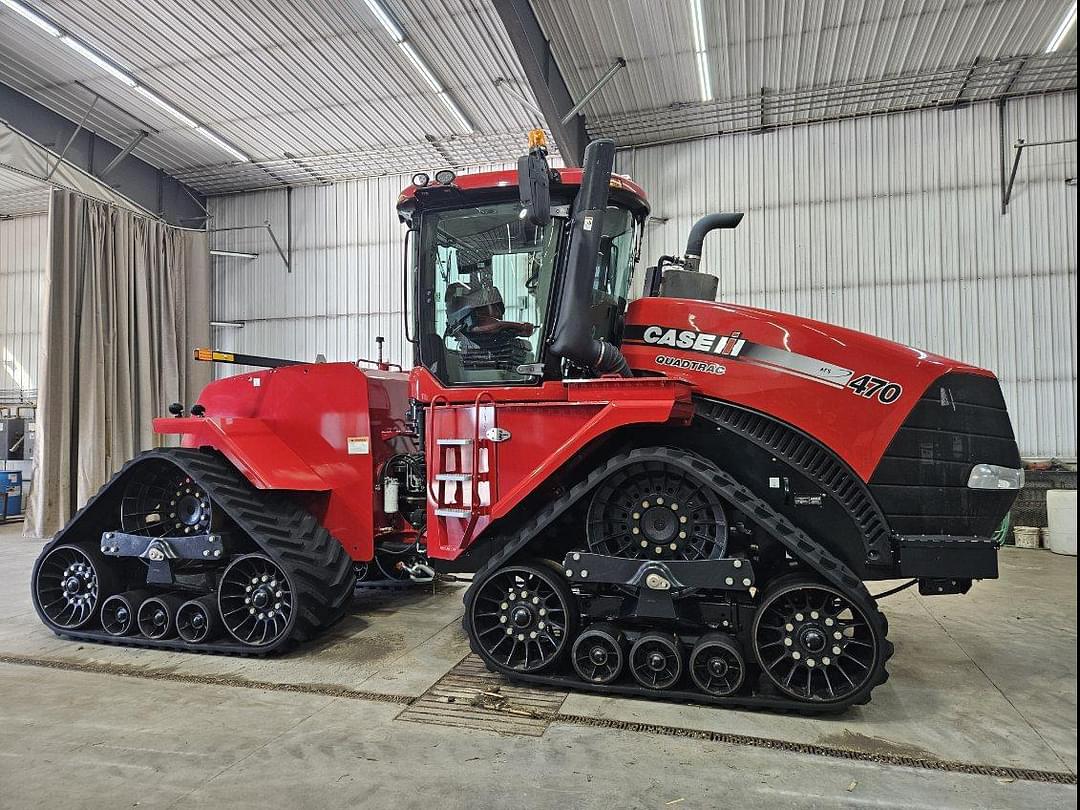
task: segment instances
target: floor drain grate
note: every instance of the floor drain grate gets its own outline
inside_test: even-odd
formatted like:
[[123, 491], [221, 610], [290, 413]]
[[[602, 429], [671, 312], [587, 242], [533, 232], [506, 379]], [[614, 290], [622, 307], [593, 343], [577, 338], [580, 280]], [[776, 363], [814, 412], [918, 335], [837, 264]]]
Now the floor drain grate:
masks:
[[557, 713], [567, 695], [565, 691], [514, 685], [501, 676], [488, 671], [477, 656], [471, 654], [457, 665], [398, 716], [400, 720], [491, 731], [505, 734], [541, 736]]

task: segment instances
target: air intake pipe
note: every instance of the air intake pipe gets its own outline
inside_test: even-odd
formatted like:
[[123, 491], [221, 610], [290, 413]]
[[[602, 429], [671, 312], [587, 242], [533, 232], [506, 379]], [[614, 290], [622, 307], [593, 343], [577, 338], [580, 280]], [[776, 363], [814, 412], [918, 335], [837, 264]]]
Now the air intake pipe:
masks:
[[624, 377], [632, 376], [626, 360], [615, 345], [594, 339], [591, 332], [591, 320], [585, 315], [591, 301], [614, 161], [615, 143], [608, 138], [591, 142], [585, 150], [581, 185], [574, 208], [570, 246], [557, 314], [550, 344], [552, 353], [597, 374], [618, 374]]
[[732, 229], [738, 226], [744, 215], [743, 213], [714, 213], [705, 216], [698, 220], [692, 228], [688, 237], [683, 266], [686, 271], [698, 271], [705, 238], [709, 232], [718, 229]]

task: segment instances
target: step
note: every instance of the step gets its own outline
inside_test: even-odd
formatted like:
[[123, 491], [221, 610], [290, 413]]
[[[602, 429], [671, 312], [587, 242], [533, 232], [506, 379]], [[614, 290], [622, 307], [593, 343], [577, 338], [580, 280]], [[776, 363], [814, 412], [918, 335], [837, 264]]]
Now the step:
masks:
[[444, 438], [442, 439], [437, 439], [437, 445], [445, 447], [454, 446], [462, 447], [471, 445], [474, 441], [469, 438]]
[[436, 481], [461, 482], [471, 481], [473, 477], [471, 473], [440, 473], [435, 476]]
[[462, 519], [472, 517], [473, 513], [470, 509], [444, 508], [436, 508], [434, 511], [435, 515], [439, 517], [462, 518]]

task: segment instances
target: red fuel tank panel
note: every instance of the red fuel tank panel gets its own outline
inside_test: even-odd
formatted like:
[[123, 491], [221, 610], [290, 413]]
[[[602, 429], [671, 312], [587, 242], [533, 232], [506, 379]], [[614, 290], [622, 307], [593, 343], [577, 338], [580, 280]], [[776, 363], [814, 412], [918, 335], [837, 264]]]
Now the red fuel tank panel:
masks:
[[629, 305], [622, 350], [633, 369], [687, 379], [699, 393], [760, 411], [803, 430], [837, 452], [864, 480], [868, 480], [900, 425], [932, 382], [942, 375], [953, 371], [994, 377], [991, 372], [918, 349], [810, 319], [745, 306], [649, 296]]

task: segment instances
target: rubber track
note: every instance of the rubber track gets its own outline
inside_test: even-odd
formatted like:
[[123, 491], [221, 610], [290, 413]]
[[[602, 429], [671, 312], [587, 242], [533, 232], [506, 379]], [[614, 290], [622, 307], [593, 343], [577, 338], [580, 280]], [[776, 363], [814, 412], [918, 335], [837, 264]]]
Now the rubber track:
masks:
[[152, 640], [137, 636], [115, 637], [101, 631], [54, 630], [58, 635], [79, 640], [197, 652], [245, 655], [269, 655], [309, 639], [341, 618], [352, 596], [355, 579], [353, 562], [339, 542], [307, 511], [280, 493], [265, 493], [254, 488], [223, 455], [215, 451], [180, 448], [166, 448], [144, 452], [130, 460], [73, 518], [44, 549], [38, 561], [53, 547], [64, 543], [68, 534], [78, 530], [81, 519], [138, 465], [158, 460], [166, 461], [190, 476], [257, 546], [286, 572], [296, 592], [297, 611], [292, 630], [276, 643], [263, 647], [252, 647], [230, 639], [190, 645], [180, 639]]
[[551, 503], [510, 537], [504, 546], [476, 575], [465, 596], [465, 615], [462, 620], [473, 652], [483, 657], [469, 630], [467, 619], [477, 589], [491, 571], [499, 568], [527, 546], [528, 542], [612, 474], [622, 468], [639, 462], [660, 459], [675, 466], [690, 469], [710, 482], [717, 492], [732, 505], [751, 517], [795, 558], [803, 563], [846, 595], [863, 610], [881, 642], [876, 673], [869, 683], [845, 700], [823, 704], [768, 695], [717, 697], [694, 691], [657, 691], [629, 685], [600, 685], [588, 683], [571, 676], [529, 674], [499, 666], [494, 669], [514, 680], [609, 694], [631, 695], [734, 707], [805, 713], [838, 713], [852, 706], [869, 703], [871, 691], [889, 678], [886, 665], [893, 652], [893, 645], [886, 638], [888, 627], [886, 619], [861, 581], [843, 563], [730, 476], [700, 456], [672, 448], [638, 448], [611, 458], [563, 495]]

